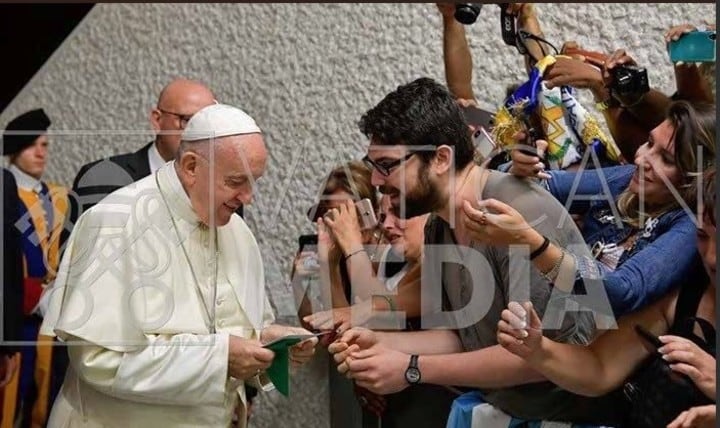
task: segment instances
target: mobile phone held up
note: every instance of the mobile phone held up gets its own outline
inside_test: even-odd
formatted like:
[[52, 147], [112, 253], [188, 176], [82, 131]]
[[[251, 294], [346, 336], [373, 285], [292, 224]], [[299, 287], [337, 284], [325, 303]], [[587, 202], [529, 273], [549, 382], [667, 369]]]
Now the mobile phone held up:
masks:
[[307, 248], [305, 247], [316, 247], [318, 243], [318, 234], [310, 234], [308, 235], [301, 235], [298, 239], [298, 249], [300, 253]]
[[463, 114], [466, 123], [474, 128], [478, 127], [482, 127], [487, 130], [492, 129], [493, 121], [493, 114], [487, 111], [474, 106], [468, 106], [466, 107], [461, 107]]
[[[376, 227], [378, 223], [377, 217], [371, 201], [366, 198], [359, 201], [355, 202], [358, 218], [360, 222], [360, 226], [362, 230], [367, 230], [372, 229]], [[333, 216], [333, 211], [327, 211], [323, 216], [323, 218], [328, 218], [333, 219], [332, 214]]]
[[484, 127], [480, 126], [475, 131], [473, 134], [473, 142], [475, 146], [476, 151], [485, 159], [491, 156], [497, 147], [496, 143], [485, 129]]
[[696, 62], [715, 62], [716, 58], [716, 33], [713, 31], [694, 31], [683, 35], [677, 40], [671, 41], [668, 45], [668, 50], [670, 59], [672, 63], [681, 62], [691, 63]]
[[366, 198], [359, 201], [355, 204], [358, 212], [358, 216], [360, 221], [361, 229], [364, 230], [372, 229], [377, 226], [378, 222], [372, 203], [369, 199]]

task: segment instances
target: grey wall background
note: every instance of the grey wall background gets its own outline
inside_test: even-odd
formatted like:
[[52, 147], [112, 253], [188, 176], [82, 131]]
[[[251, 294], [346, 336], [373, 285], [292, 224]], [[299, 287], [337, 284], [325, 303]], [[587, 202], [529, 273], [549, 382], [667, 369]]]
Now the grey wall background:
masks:
[[[85, 162], [109, 155], [135, 150], [151, 139], [147, 115], [163, 85], [177, 75], [203, 80], [212, 88], [221, 102], [239, 106], [251, 114], [265, 131], [270, 154], [267, 173], [258, 184], [255, 204], [246, 210], [250, 227], [255, 231], [263, 253], [269, 289], [280, 314], [291, 311], [287, 298], [289, 267], [299, 234], [313, 232], [304, 215], [317, 191], [320, 179], [336, 164], [362, 155], [366, 142], [355, 126], [361, 114], [400, 84], [425, 75], [444, 81], [440, 16], [433, 4], [98, 4], [0, 117], [2, 128], [15, 115], [42, 105], [53, 120], [52, 157], [47, 173], [48, 179], [70, 185], [77, 169]], [[671, 25], [687, 22], [715, 21], [715, 4], [539, 4], [537, 8], [547, 39], [560, 46], [564, 40], [575, 40], [586, 48], [608, 52], [621, 47], [626, 49], [643, 65], [648, 66], [651, 85], [667, 93], [674, 91], [674, 79], [661, 34]], [[522, 59], [500, 40], [497, 6], [486, 5], [478, 22], [467, 29], [474, 60], [474, 86], [481, 105], [490, 108], [501, 102], [506, 85], [522, 79]], [[260, 400], [252, 426], [327, 426], [327, 387], [312, 378], [324, 372], [319, 365], [304, 370], [295, 381], [295, 397], [290, 401], [274, 393]], [[592, 106], [590, 94], [582, 94], [587, 106]]]

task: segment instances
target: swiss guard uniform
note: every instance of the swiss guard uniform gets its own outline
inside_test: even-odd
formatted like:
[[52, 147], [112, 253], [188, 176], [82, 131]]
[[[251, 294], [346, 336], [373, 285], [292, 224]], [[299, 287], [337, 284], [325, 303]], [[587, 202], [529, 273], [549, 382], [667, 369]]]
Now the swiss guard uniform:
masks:
[[19, 369], [4, 390], [1, 428], [12, 427], [14, 422], [21, 418], [23, 427], [44, 427], [54, 399], [62, 383], [67, 362], [66, 349], [52, 346], [53, 337], [39, 335], [39, 328], [42, 322], [42, 314], [40, 302], [43, 291], [55, 279], [62, 247], [61, 236], [68, 211], [68, 191], [63, 187], [45, 182], [23, 170], [15, 159], [25, 150], [33, 150], [37, 139], [45, 133], [51, 123], [42, 108], [28, 112], [14, 119], [8, 124], [3, 136], [2, 153], [10, 159], [9, 170], [17, 181], [18, 195], [21, 203], [16, 207], [19, 220], [16, 225], [21, 235], [21, 244], [23, 263], [23, 285], [24, 289], [22, 339], [25, 344], [20, 347], [20, 360]]

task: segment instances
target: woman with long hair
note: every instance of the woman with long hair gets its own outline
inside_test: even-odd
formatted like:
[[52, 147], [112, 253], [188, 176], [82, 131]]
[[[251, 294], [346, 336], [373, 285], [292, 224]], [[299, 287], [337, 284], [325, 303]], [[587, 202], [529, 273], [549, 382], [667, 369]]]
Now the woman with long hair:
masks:
[[[696, 229], [693, 218], [687, 213], [696, 203], [695, 180], [713, 162], [715, 154], [715, 106], [677, 101], [670, 105], [665, 121], [651, 131], [648, 141], [638, 149], [634, 165], [589, 170], [577, 173], [550, 171], [546, 184], [551, 193], [566, 206], [571, 214], [582, 214], [582, 232], [586, 242], [592, 248], [593, 258], [575, 257], [534, 230], [522, 216], [509, 206], [494, 200], [465, 203], [465, 222], [474, 240], [478, 242], [524, 245], [529, 248], [531, 262], [555, 288], [567, 292], [583, 292], [587, 280], [601, 280], [615, 316], [641, 309], [666, 295], [672, 287], [691, 277], [702, 278], [705, 274], [696, 251]], [[510, 172], [520, 177], [535, 177], [543, 170], [538, 158], [513, 150], [513, 165]]]
[[680, 287], [640, 311], [629, 314], [619, 320], [618, 329], [607, 331], [586, 347], [555, 342], [542, 335], [542, 325], [531, 304], [511, 302], [503, 312], [498, 327], [498, 342], [507, 349], [526, 360], [533, 368], [561, 387], [576, 393], [591, 396], [605, 394], [624, 384], [624, 390], [631, 404], [627, 426], [639, 428], [667, 426], [671, 428], [688, 427], [714, 427], [716, 391], [715, 331], [716, 309], [715, 305], [717, 266], [716, 254], [717, 216], [716, 211], [715, 172], [714, 167], [707, 171], [702, 181], [703, 199], [698, 215], [697, 248], [707, 273], [705, 281], [696, 282], [688, 278], [679, 282]]

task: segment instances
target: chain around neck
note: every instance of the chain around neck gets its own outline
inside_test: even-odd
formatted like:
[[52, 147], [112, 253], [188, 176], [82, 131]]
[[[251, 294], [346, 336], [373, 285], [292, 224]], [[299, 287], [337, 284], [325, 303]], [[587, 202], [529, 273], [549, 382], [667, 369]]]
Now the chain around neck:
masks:
[[203, 308], [209, 324], [207, 327], [211, 334], [215, 334], [216, 330], [215, 326], [216, 320], [216, 316], [215, 303], [217, 292], [218, 262], [217, 264], [218, 254], [218, 250], [217, 233], [216, 229], [210, 231], [214, 237], [214, 250], [215, 254], [212, 260], [213, 267], [212, 290], [212, 298], [209, 305], [201, 289], [199, 281], [188, 253], [184, 245], [180, 231], [169, 204], [161, 188], [158, 177], [160, 170], [155, 172], [155, 180], [160, 194], [166, 207], [182, 250], [191, 272], [197, 294], [203, 304]]

